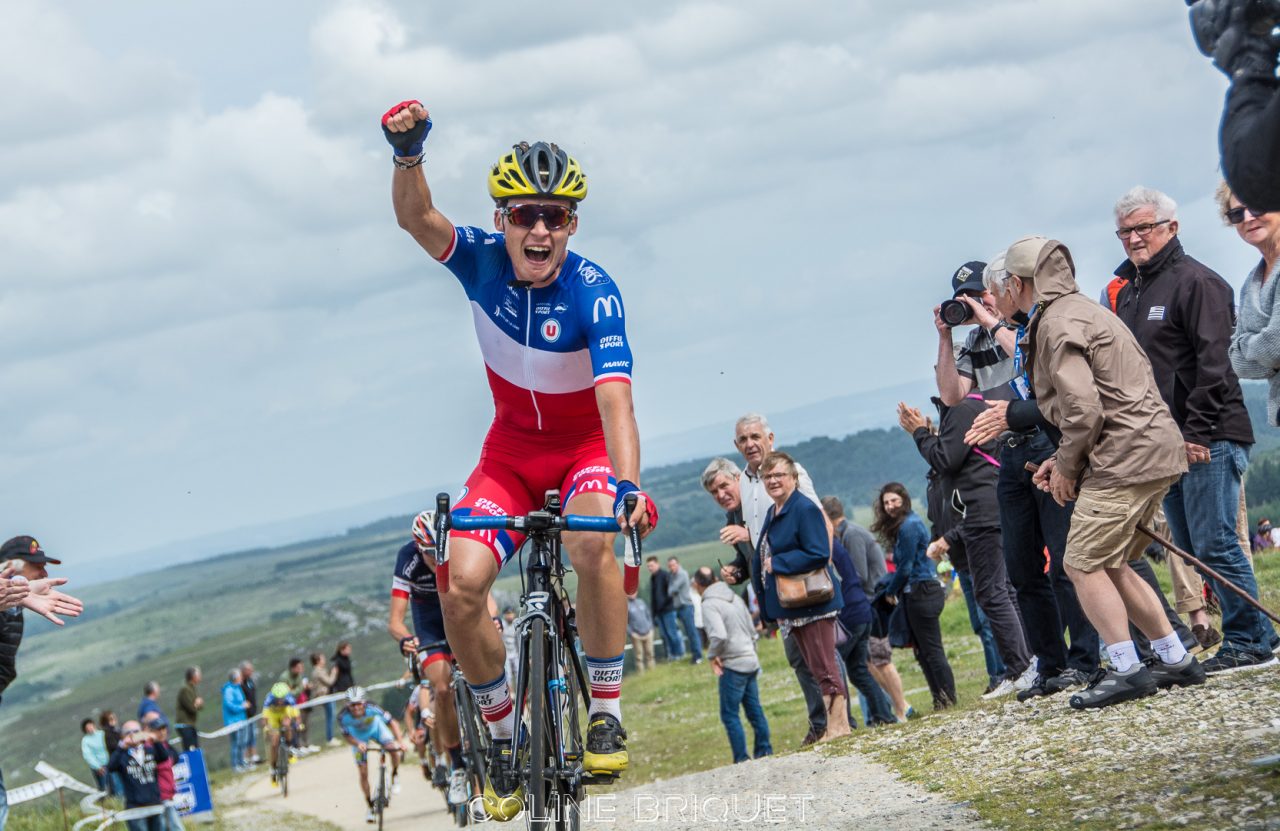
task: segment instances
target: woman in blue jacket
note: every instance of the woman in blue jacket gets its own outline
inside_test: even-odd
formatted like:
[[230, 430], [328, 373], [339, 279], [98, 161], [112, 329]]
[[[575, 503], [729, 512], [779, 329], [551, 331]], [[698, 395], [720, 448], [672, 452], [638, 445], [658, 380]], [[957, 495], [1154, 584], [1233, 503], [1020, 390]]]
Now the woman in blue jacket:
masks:
[[903, 602], [915, 645], [914, 653], [930, 689], [935, 710], [951, 706], [956, 700], [954, 676], [945, 654], [939, 621], [945, 602], [945, 593], [937, 578], [936, 567], [926, 554], [929, 538], [924, 522], [912, 509], [910, 497], [903, 485], [892, 481], [883, 487], [873, 507], [875, 518], [871, 528], [892, 551], [895, 569], [883, 594], [890, 603]]
[[786, 453], [774, 452], [766, 457], [760, 467], [761, 478], [774, 505], [768, 509], [752, 564], [751, 575], [764, 621], [778, 621], [785, 636], [792, 634], [805, 663], [824, 696], [828, 717], [827, 730], [818, 741], [825, 741], [849, 734], [847, 692], [839, 667], [835, 646], [835, 620], [844, 604], [838, 590], [830, 600], [815, 605], [796, 608], [783, 608], [778, 597], [776, 575], [796, 575], [825, 568], [835, 586], [836, 582], [831, 565], [831, 540], [821, 508], [797, 490], [798, 473], [794, 460]]

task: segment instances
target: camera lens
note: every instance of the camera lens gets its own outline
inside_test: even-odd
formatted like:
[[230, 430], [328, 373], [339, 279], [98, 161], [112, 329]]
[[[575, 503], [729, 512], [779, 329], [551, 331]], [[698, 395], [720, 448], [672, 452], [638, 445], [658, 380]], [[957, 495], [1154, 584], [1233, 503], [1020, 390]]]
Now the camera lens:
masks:
[[972, 311], [968, 304], [962, 301], [953, 299], [943, 301], [940, 305], [939, 315], [945, 323], [951, 327], [963, 325], [971, 319]]

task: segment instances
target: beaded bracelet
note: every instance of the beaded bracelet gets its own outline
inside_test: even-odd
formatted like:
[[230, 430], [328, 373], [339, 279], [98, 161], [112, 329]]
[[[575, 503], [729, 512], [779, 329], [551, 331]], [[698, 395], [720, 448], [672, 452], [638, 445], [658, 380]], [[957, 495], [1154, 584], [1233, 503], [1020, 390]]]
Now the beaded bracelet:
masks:
[[420, 166], [423, 162], [425, 158], [425, 151], [406, 161], [402, 161], [400, 158], [393, 156], [393, 162], [396, 168], [403, 170], [411, 169]]

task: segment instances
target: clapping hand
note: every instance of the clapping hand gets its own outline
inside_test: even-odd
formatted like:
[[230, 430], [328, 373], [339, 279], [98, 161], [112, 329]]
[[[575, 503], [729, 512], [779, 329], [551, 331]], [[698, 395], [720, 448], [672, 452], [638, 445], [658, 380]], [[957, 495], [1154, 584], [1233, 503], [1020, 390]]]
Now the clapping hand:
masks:
[[917, 408], [910, 407], [903, 402], [899, 402], [897, 411], [900, 426], [909, 434], [914, 434], [917, 430], [928, 426], [928, 421]]
[[76, 618], [82, 613], [84, 606], [80, 600], [57, 590], [53, 587], [63, 585], [67, 582], [67, 578], [46, 578], [29, 582], [30, 593], [22, 602], [23, 606], [39, 614], [59, 626], [66, 625], [59, 615]]
[[0, 610], [11, 608], [22, 604], [30, 592], [30, 585], [24, 581], [14, 581], [15, 571], [11, 569], [7, 569], [0, 573]]

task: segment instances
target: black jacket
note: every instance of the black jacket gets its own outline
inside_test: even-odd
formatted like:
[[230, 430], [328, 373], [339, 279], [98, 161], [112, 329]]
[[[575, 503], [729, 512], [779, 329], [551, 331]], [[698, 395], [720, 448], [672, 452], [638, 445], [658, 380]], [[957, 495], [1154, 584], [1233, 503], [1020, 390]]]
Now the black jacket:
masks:
[[24, 632], [24, 621], [23, 608], [19, 606], [0, 613], [0, 697], [16, 677], [16, 657]]
[[1000, 520], [996, 489], [999, 468], [990, 461], [999, 454], [995, 440], [973, 449], [965, 443], [964, 437], [979, 413], [988, 409], [980, 397], [969, 396], [954, 407], [945, 407], [935, 398], [939, 413], [939, 432], [935, 436], [922, 426], [912, 434], [920, 453], [930, 467], [938, 473], [944, 505], [971, 527], [999, 525]]
[[[734, 544], [735, 558], [729, 565], [738, 569], [739, 577], [738, 584], [744, 584], [750, 581], [750, 565], [754, 555], [754, 549], [750, 542], [740, 542]], [[745, 527], [742, 511], [740, 506], [738, 509], [726, 512], [725, 527], [734, 526]]]
[[673, 610], [672, 600], [669, 596], [669, 575], [664, 569], [660, 568], [651, 575], [650, 587], [651, 591], [651, 599], [650, 606], [655, 616]]
[[1218, 274], [1186, 254], [1176, 236], [1141, 269], [1127, 259], [1114, 273], [1130, 280], [1117, 296], [1117, 313], [1134, 334], [1150, 360], [1158, 388], [1186, 441], [1205, 446], [1220, 440], [1252, 445], [1254, 436], [1240, 385], [1227, 354], [1235, 323], [1234, 291]]

